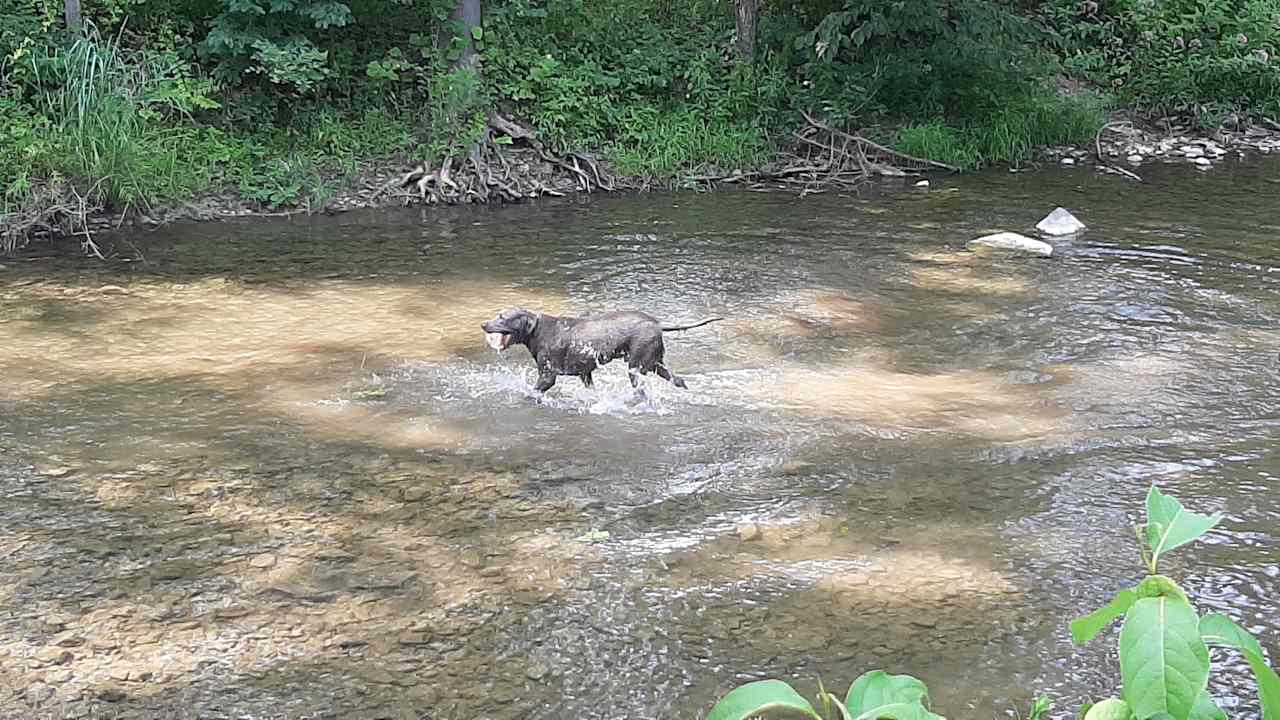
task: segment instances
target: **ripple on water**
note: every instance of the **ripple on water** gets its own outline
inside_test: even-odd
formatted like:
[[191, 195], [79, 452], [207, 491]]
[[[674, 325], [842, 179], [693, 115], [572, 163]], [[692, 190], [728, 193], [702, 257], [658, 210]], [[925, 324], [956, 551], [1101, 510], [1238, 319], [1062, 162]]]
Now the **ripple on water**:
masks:
[[[756, 193], [591, 199], [475, 212], [369, 212], [322, 220], [166, 227], [138, 241], [149, 261], [129, 267], [51, 257], [5, 269], [0, 294], [0, 575], [21, 579], [0, 594], [11, 609], [0, 630], [21, 640], [20, 683], [66, 672], [58, 698], [92, 697], [127, 662], [153, 675], [144, 683], [126, 679], [125, 714], [161, 716], [167, 700], [206, 714], [414, 715], [424, 708], [462, 717], [694, 717], [737, 682], [771, 676], [842, 683], [875, 666], [925, 677], [943, 714], [989, 718], [1045, 689], [1063, 714], [1115, 687], [1114, 633], [1088, 648], [1072, 647], [1064, 625], [1139, 577], [1131, 526], [1153, 481], [1199, 511], [1223, 511], [1223, 526], [1167, 561], [1203, 609], [1229, 612], [1275, 649], [1280, 633], [1273, 607], [1277, 579], [1280, 276], [1269, 209], [1232, 201], [1274, 167], [1233, 166], [1183, 184], [1152, 175], [1140, 190], [1084, 174], [975, 174], [956, 179], [958, 191], [864, 198]], [[671, 321], [725, 314], [726, 322], [669, 337], [667, 363], [690, 382], [686, 392], [651, 378], [646, 402], [636, 403], [621, 362], [600, 370], [594, 390], [564, 377], [540, 405], [532, 400], [533, 366], [522, 350], [497, 356], [485, 349], [478, 323], [513, 304], [562, 315], [634, 307]], [[985, 227], [1024, 228], [1068, 196], [1091, 228], [1045, 263], [978, 258], [961, 247]], [[49, 637], [46, 617], [115, 647], [56, 668], [26, 667]], [[1231, 672], [1212, 686], [1222, 706], [1244, 717], [1258, 712], [1237, 657], [1215, 654]]]

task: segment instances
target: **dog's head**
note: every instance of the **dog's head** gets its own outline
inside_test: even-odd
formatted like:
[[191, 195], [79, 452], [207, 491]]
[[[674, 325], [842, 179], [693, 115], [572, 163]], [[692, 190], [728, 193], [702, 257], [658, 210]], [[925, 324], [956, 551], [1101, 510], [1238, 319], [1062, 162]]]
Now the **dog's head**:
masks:
[[482, 323], [481, 327], [488, 337], [490, 344], [499, 350], [504, 350], [512, 344], [525, 344], [535, 331], [540, 318], [539, 314], [520, 308], [505, 309], [492, 320]]

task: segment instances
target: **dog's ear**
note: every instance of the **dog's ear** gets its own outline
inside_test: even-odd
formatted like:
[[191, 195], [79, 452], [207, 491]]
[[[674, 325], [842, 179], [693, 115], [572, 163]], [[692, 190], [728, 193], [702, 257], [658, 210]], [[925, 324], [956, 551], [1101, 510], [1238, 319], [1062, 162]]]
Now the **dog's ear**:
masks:
[[540, 317], [538, 314], [527, 311], [526, 310], [522, 319], [524, 324], [524, 330], [527, 335], [532, 335], [536, 329], [539, 322]]

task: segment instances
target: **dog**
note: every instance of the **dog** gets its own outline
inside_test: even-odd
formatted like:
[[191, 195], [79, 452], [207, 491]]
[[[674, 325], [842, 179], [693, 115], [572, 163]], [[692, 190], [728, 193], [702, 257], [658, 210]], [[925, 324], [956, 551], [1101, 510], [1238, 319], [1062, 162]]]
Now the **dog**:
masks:
[[584, 317], [556, 317], [519, 308], [504, 309], [495, 319], [480, 324], [491, 346], [502, 352], [514, 344], [526, 346], [535, 361], [539, 373], [535, 388], [540, 395], [550, 389], [560, 376], [577, 376], [587, 388], [593, 386], [592, 371], [618, 358], [626, 358], [631, 385], [638, 390], [640, 377], [652, 373], [680, 388], [687, 388], [685, 381], [664, 366], [664, 347], [662, 333], [689, 330], [722, 320], [719, 316], [684, 326], [663, 326], [656, 318], [639, 311], [608, 312]]

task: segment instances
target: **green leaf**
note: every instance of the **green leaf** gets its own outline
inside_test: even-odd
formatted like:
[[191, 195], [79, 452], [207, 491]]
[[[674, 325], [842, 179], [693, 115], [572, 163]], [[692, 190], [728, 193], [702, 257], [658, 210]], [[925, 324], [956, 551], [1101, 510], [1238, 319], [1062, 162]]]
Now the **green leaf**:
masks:
[[1117, 698], [1110, 698], [1092, 705], [1083, 716], [1083, 720], [1129, 720], [1133, 716], [1127, 702]]
[[794, 715], [801, 715], [818, 720], [822, 720], [811, 705], [788, 684], [779, 680], [765, 680], [745, 684], [735, 689], [719, 701], [710, 711], [707, 720], [743, 720], [771, 713], [788, 713]]
[[864, 673], [851, 685], [846, 696], [845, 705], [850, 715], [857, 720], [927, 720], [940, 717], [928, 711], [923, 704], [927, 697], [927, 689], [924, 683], [918, 679], [907, 675], [890, 675], [880, 670]]
[[471, 34], [473, 39], [478, 42], [483, 40], [483, 36], [484, 34], [482, 26], [473, 26], [471, 29]]
[[1256, 654], [1260, 656], [1264, 654], [1261, 645], [1251, 634], [1225, 615], [1218, 613], [1210, 613], [1202, 618], [1199, 626], [1202, 637], [1206, 642]]
[[1027, 720], [1043, 720], [1047, 717], [1048, 713], [1051, 708], [1051, 703], [1048, 697], [1044, 696], [1039, 696], [1033, 703], [1028, 715]]
[[1077, 644], [1084, 644], [1090, 641], [1102, 630], [1118, 618], [1124, 615], [1138, 599], [1137, 593], [1131, 589], [1125, 589], [1116, 594], [1107, 605], [1089, 614], [1072, 621], [1070, 627], [1073, 642]]
[[1196, 700], [1190, 716], [1190, 720], [1227, 720], [1226, 714], [1219, 708], [1215, 704], [1210, 694], [1206, 691], [1202, 691]]
[[1267, 665], [1261, 646], [1255, 638], [1228, 617], [1214, 612], [1201, 619], [1200, 630], [1205, 641], [1214, 644], [1233, 648], [1241, 652], [1250, 666], [1258, 685], [1258, 694], [1261, 702], [1263, 720], [1280, 720], [1280, 678], [1274, 670]]
[[1156, 487], [1152, 485], [1147, 497], [1147, 511], [1148, 515], [1147, 538], [1152, 555], [1153, 564], [1158, 562], [1160, 555], [1196, 539], [1220, 522], [1222, 515], [1218, 513], [1208, 516], [1187, 511], [1176, 498], [1162, 494]]
[[1168, 713], [1176, 720], [1188, 720], [1198, 695], [1206, 688], [1209, 670], [1208, 649], [1200, 635], [1198, 616], [1189, 604], [1169, 597], [1140, 598], [1126, 614], [1120, 637], [1120, 656], [1124, 698], [1138, 720], [1147, 720], [1158, 713]]

